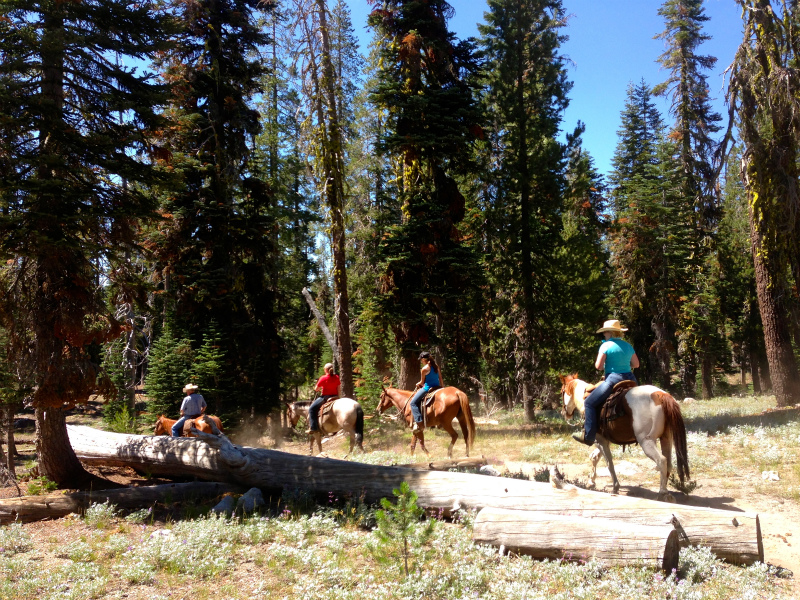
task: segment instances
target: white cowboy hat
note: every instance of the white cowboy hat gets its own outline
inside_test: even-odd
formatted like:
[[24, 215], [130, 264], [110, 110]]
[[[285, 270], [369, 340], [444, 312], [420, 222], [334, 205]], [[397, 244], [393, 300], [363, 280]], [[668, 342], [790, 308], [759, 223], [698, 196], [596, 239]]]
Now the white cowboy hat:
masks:
[[200, 388], [196, 385], [191, 383], [184, 385], [183, 392], [186, 393], [190, 393], [195, 391], [199, 389]]
[[621, 327], [620, 320], [609, 320], [604, 322], [603, 326], [595, 332], [600, 333], [608, 331], [619, 332], [625, 332], [629, 329]]

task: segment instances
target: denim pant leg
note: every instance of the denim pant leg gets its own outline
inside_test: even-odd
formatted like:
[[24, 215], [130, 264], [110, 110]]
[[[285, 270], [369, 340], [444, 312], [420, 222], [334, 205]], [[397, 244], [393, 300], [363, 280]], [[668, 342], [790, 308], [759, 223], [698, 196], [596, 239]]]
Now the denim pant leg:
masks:
[[321, 406], [329, 396], [321, 396], [313, 401], [309, 408], [309, 428], [312, 430], [319, 430], [319, 422], [318, 415]]
[[182, 434], [184, 424], [188, 417], [182, 416], [173, 426], [171, 431], [173, 437], [180, 437]]
[[411, 408], [414, 421], [418, 423], [423, 422], [423, 417], [421, 407], [421, 403], [422, 399], [428, 390], [427, 390], [425, 386], [416, 391], [412, 397], [410, 401]]
[[611, 393], [615, 384], [627, 378], [623, 374], [611, 373], [606, 378], [584, 401], [585, 411], [585, 437], [586, 441], [594, 442], [599, 425], [599, 411], [605, 401]]

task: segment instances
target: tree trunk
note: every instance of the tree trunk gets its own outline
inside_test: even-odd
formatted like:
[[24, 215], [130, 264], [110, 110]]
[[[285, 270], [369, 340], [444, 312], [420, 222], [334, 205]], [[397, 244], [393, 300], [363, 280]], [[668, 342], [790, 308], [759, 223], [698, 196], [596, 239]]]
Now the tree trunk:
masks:
[[702, 392], [702, 397], [705, 399], [710, 399], [713, 395], [713, 356], [708, 352], [704, 352], [701, 364]]
[[74, 513], [82, 514], [91, 504], [108, 502], [122, 508], [130, 508], [135, 509], [150, 506], [156, 502], [174, 502], [201, 497], [213, 498], [228, 493], [241, 493], [247, 490], [240, 486], [228, 484], [203, 482], [179, 483], [76, 493], [30, 496], [4, 500], [0, 500], [0, 525], [15, 522], [31, 522], [45, 519], [58, 518]]
[[681, 527], [682, 543], [707, 545], [720, 558], [739, 564], [750, 564], [764, 559], [758, 515], [671, 504], [580, 489], [560, 490], [544, 483], [480, 475], [377, 466], [325, 458], [306, 457], [272, 450], [234, 446], [226, 438], [200, 434], [202, 438], [179, 438], [129, 435], [98, 431], [88, 427], [69, 426], [70, 440], [81, 460], [97, 464], [129, 466], [155, 473], [197, 477], [271, 490], [302, 488], [326, 499], [330, 493], [340, 496], [363, 496], [365, 502], [376, 503], [382, 498], [392, 498], [393, 492], [404, 480], [417, 495], [419, 506], [449, 512], [458, 509], [479, 509], [487, 507], [537, 511], [550, 515], [587, 518], [594, 517], [647, 525], [669, 525], [676, 518]]
[[326, 118], [320, 120], [320, 126], [328, 132], [323, 137], [322, 146], [326, 196], [331, 215], [331, 229], [334, 270], [334, 290], [337, 302], [336, 318], [342, 392], [345, 397], [354, 397], [353, 377], [346, 262], [346, 243], [343, 213], [345, 209], [344, 181], [345, 173], [341, 125], [337, 105], [335, 72], [333, 66], [327, 19], [327, 8], [325, 0], [316, 0], [320, 26], [322, 79], [318, 93], [325, 96], [327, 109]]
[[761, 380], [759, 372], [759, 356], [755, 350], [751, 345], [749, 353], [749, 362], [754, 394], [760, 394], [762, 391], [761, 384]]
[[775, 254], [778, 252], [768, 248], [765, 242], [758, 215], [754, 215], [751, 205], [750, 216], [750, 225], [758, 302], [764, 334], [765, 347], [772, 387], [778, 406], [790, 406], [800, 401], [800, 378], [792, 347], [786, 302], [786, 298], [790, 293], [784, 284], [783, 268]]
[[18, 454], [15, 443], [14, 422], [14, 408], [10, 407], [6, 414], [7, 451], [7, 469], [12, 476], [16, 476], [15, 463], [15, 458]]
[[499, 509], [486, 507], [479, 512], [474, 523], [473, 540], [477, 543], [505, 547], [506, 551], [528, 555], [538, 559], [597, 560], [605, 566], [618, 566], [640, 561], [651, 564], [668, 573], [677, 568], [680, 545], [678, 532], [672, 524], [647, 525], [597, 518], [556, 515], [533, 511]]
[[54, 482], [60, 487], [79, 487], [88, 482], [91, 476], [84, 469], [72, 448], [67, 430], [64, 411], [60, 408], [49, 407], [36, 409], [36, 444], [39, 474]]
[[413, 390], [415, 385], [420, 379], [420, 363], [417, 352], [413, 350], [400, 350], [400, 366], [398, 388], [406, 390]]

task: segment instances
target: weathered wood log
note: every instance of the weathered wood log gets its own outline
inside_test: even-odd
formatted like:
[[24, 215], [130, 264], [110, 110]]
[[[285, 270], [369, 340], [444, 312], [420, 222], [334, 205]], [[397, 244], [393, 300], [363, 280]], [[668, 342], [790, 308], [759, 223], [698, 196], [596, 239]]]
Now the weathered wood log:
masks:
[[393, 491], [404, 481], [417, 493], [418, 505], [448, 513], [455, 509], [480, 509], [486, 507], [539, 511], [548, 515], [618, 520], [641, 525], [670, 525], [677, 522], [682, 545], [706, 545], [720, 558], [738, 564], [748, 564], [765, 560], [758, 514], [672, 504], [579, 489], [559, 490], [546, 483], [479, 475], [376, 466], [327, 458], [308, 457], [272, 450], [234, 446], [226, 437], [201, 434], [199, 438], [175, 438], [116, 434], [79, 426], [68, 426], [70, 440], [78, 458], [99, 464], [124, 465], [152, 472], [177, 476], [193, 475], [208, 480], [235, 482], [245, 486], [266, 489], [304, 489], [323, 495], [331, 492], [341, 497], [349, 495], [363, 497], [366, 502], [377, 502], [383, 497], [393, 498]]
[[228, 493], [242, 493], [247, 490], [239, 485], [203, 482], [193, 482], [122, 488], [110, 490], [29, 496], [0, 500], [0, 524], [7, 524], [13, 522], [31, 522], [51, 518], [58, 518], [73, 513], [83, 513], [91, 504], [108, 502], [122, 508], [142, 508], [159, 501], [176, 502], [194, 498], [211, 498]]
[[479, 512], [474, 523], [473, 540], [477, 543], [503, 547], [510, 552], [529, 555], [541, 559], [587, 560], [593, 558], [606, 565], [621, 565], [639, 561], [645, 564], [651, 564], [668, 572], [677, 567], [680, 546], [678, 533], [673, 525], [642, 525], [607, 519], [592, 519], [580, 517], [555, 515], [532, 511], [500, 509], [487, 507]]
[[458, 468], [479, 468], [487, 464], [487, 460], [483, 457], [475, 457], [471, 458], [467, 458], [451, 460], [451, 459], [413, 463], [401, 465], [397, 465], [398, 467], [419, 470], [428, 470], [447, 471]]

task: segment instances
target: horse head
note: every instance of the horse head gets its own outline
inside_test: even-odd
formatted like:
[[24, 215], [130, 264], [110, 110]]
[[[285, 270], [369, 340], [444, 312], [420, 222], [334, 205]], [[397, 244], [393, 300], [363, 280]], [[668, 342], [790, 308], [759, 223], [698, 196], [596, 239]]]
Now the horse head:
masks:
[[154, 433], [157, 436], [162, 435], [166, 435], [169, 433], [164, 422], [165, 417], [161, 414], [155, 424]]
[[565, 420], [571, 419], [577, 407], [574, 395], [577, 382], [579, 381], [577, 372], [573, 374], [559, 375], [562, 384], [561, 391], [563, 406], [561, 413]]
[[393, 404], [388, 392], [385, 388], [382, 387], [382, 391], [380, 396], [380, 400], [377, 409], [378, 415], [383, 413], [390, 408]]

